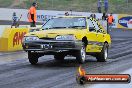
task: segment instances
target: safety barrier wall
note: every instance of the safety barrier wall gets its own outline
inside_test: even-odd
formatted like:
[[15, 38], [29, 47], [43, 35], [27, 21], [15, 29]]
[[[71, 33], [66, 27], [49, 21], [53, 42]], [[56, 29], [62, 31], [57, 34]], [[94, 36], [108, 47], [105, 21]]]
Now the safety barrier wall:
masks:
[[27, 32], [28, 34], [29, 29], [27, 28], [6, 28], [3, 32], [0, 38], [0, 51], [13, 51], [22, 50], [22, 41], [23, 37]]
[[[0, 8], [0, 12], [1, 16], [0, 15], [0, 20], [12, 20], [12, 16], [13, 12], [17, 12], [16, 13], [19, 18], [22, 13], [22, 16], [21, 21], [28, 21], [27, 14], [28, 14], [28, 10], [26, 9], [12, 9]], [[113, 24], [113, 28], [124, 28], [128, 29], [126, 28], [132, 29], [132, 15], [125, 14], [127, 15], [121, 14], [113, 14], [115, 20]], [[60, 16], [64, 16], [65, 12], [68, 12], [66, 11], [61, 11], [45, 10], [37, 10], [37, 21], [40, 22], [47, 20], [51, 18]], [[92, 13], [93, 15], [93, 13], [85, 12], [74, 12], [74, 11], [72, 12], [68, 11], [70, 15], [71, 14], [74, 16], [90, 16]], [[97, 19], [101, 19], [102, 17], [102, 13], [94, 13], [96, 16]], [[127, 25], [128, 23], [128, 27]]]

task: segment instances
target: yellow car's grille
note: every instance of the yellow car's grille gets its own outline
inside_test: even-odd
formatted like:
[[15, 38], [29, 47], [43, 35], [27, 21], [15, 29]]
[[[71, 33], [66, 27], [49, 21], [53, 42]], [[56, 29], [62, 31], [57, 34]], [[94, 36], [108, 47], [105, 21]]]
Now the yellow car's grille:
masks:
[[54, 40], [54, 38], [49, 38], [43, 37], [45, 38], [41, 38], [39, 39], [48, 40]]

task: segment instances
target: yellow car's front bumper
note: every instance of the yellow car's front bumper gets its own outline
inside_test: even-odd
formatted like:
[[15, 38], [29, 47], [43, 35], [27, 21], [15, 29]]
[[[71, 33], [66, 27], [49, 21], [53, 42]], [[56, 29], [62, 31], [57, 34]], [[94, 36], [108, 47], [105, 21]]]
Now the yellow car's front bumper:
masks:
[[82, 42], [80, 41], [64, 41], [50, 40], [40, 40], [36, 41], [29, 41], [23, 42], [23, 44], [22, 45], [24, 50], [27, 51], [33, 51], [38, 52], [36, 51], [49, 52], [54, 52], [63, 51], [76, 50], [80, 50], [82, 46]]

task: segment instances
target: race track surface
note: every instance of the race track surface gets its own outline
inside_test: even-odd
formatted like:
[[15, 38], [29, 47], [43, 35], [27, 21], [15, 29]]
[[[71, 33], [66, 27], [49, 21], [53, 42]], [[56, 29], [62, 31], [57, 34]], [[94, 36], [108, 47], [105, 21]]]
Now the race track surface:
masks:
[[[30, 65], [30, 64], [27, 59], [27, 54], [24, 52], [16, 52], [12, 53], [0, 53], [0, 88], [86, 88], [84, 87], [90, 88], [92, 84], [83, 86], [77, 84], [76, 81], [76, 72], [79, 65], [75, 59], [74, 57], [67, 57], [65, 61], [66, 62], [61, 63], [55, 62], [53, 56], [45, 56], [40, 58], [39, 60], [39, 64], [35, 66]], [[124, 72], [124, 71], [132, 68], [132, 31], [130, 30], [126, 30], [124, 31], [120, 29], [115, 29], [117, 30], [112, 30], [110, 33], [112, 37], [112, 44], [110, 49], [109, 50], [109, 58], [107, 62], [97, 62], [95, 58], [96, 57], [88, 56], [87, 55], [87, 60], [85, 64], [82, 65], [86, 70], [88, 74], [116, 74]]]

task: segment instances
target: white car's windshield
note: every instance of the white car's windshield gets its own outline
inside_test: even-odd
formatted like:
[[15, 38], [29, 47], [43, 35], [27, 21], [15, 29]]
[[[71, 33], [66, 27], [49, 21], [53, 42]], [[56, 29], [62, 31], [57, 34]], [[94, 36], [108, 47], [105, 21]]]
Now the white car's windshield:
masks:
[[45, 24], [43, 25], [42, 29], [46, 30], [51, 29], [58, 29], [65, 28], [69, 28], [80, 29], [78, 28], [85, 29], [86, 27], [86, 18], [80, 17], [69, 18], [71, 17], [67, 18], [54, 18], [50, 20]]

